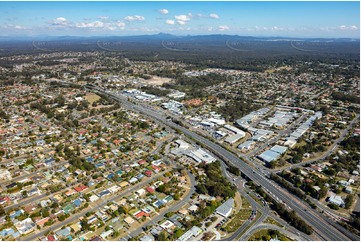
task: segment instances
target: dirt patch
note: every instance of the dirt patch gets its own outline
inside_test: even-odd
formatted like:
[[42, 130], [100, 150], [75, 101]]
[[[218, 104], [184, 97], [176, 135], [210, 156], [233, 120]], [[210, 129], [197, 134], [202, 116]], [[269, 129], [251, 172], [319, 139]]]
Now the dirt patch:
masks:
[[171, 82], [173, 80], [170, 78], [168, 78], [156, 76], [152, 76], [152, 78], [145, 81], [148, 83], [148, 84], [157, 86], [161, 86], [162, 84]]
[[272, 69], [268, 69], [264, 72], [268, 73], [272, 73], [278, 71], [285, 70], [290, 71], [288, 70], [292, 70], [292, 68], [288, 66], [283, 66], [278, 68]]
[[86, 100], [91, 104], [89, 105], [92, 105], [94, 101], [95, 102], [98, 101], [101, 97], [93, 93], [87, 93], [85, 97], [83, 98]]

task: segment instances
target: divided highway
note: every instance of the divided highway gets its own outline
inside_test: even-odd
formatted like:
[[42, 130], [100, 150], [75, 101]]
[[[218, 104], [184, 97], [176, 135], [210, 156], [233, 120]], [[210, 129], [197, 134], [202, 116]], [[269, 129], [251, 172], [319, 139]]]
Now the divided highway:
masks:
[[355, 240], [359, 241], [359, 237], [346, 230], [339, 231], [341, 226], [332, 221], [321, 214], [313, 210], [304, 202], [286, 190], [276, 185], [273, 181], [269, 180], [256, 170], [252, 169], [248, 164], [232, 153], [228, 151], [219, 145], [179, 125], [167, 120], [164, 114], [145, 107], [142, 105], [138, 105], [128, 101], [126, 97], [107, 92], [103, 89], [92, 87], [90, 90], [97, 91], [122, 103], [125, 107], [142, 113], [152, 118], [165, 124], [165, 125], [178, 130], [187, 136], [197, 141], [218, 156], [237, 167], [247, 176], [257, 184], [260, 185], [268, 192], [275, 195], [290, 207], [302, 218], [315, 229], [314, 230], [322, 239], [332, 241], [338, 241]]

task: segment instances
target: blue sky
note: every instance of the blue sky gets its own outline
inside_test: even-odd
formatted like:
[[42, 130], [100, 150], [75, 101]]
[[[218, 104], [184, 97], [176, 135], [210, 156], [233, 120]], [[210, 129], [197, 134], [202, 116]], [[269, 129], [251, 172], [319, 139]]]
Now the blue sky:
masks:
[[54, 36], [67, 35], [87, 36], [116, 35], [122, 36], [127, 35], [154, 34], [161, 32], [178, 35], [217, 34], [232, 34], [258, 36], [314, 37], [343, 37], [360, 38], [360, 5], [359, 1], [347, 2], [187, 2], [176, 2], [162, 1], [160, 2], [0, 2], [0, 36], [25, 36], [48, 35]]

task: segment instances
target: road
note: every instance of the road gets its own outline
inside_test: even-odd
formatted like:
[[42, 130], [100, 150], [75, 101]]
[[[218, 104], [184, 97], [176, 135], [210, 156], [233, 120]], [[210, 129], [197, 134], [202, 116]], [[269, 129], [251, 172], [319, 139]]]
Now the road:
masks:
[[144, 224], [142, 226], [131, 232], [127, 235], [121, 238], [120, 240], [127, 240], [127, 238], [132, 238], [137, 236], [141, 233], [143, 232], [143, 227], [145, 227], [149, 225], [154, 225], [156, 224], [163, 219], [165, 214], [172, 211], [177, 211], [187, 203], [190, 199], [192, 195], [195, 191], [195, 178], [192, 174], [188, 172], [188, 176], [190, 177], [190, 182], [191, 184], [190, 189], [185, 197], [183, 198], [176, 204], [170, 208], [163, 211], [156, 216], [151, 218], [151, 220]]
[[89, 206], [89, 208], [85, 209], [79, 213], [75, 214], [62, 222], [57, 223], [51, 226], [45, 228], [40, 231], [40, 232], [28, 235], [20, 238], [22, 241], [32, 241], [36, 239], [45, 235], [46, 231], [55, 231], [61, 228], [62, 227], [74, 222], [79, 219], [79, 217], [85, 216], [86, 213], [90, 211], [96, 211], [103, 207], [110, 202], [121, 198], [126, 194], [134, 192], [149, 183], [163, 176], [168, 170], [165, 171], [160, 173], [143, 182], [141, 182], [132, 187], [127, 189], [115, 196], [107, 199], [103, 199], [103, 202], [100, 203], [93, 207], [94, 206]]
[[304, 202], [283, 188], [281, 188], [272, 181], [264, 177], [264, 175], [257, 170], [253, 170], [248, 164], [232, 153], [222, 147], [203, 137], [190, 131], [187, 129], [166, 119], [164, 115], [158, 111], [157, 112], [149, 108], [142, 107], [130, 102], [124, 97], [107, 92], [99, 88], [92, 88], [92, 90], [97, 91], [122, 103], [126, 107], [144, 114], [174, 129], [178, 130], [187, 136], [195, 140], [226, 161], [227, 161], [237, 167], [247, 176], [257, 184], [262, 186], [266, 192], [273, 194], [279, 198], [295, 211], [301, 218], [311, 225], [315, 232], [324, 240], [337, 241], [355, 240], [360, 241], [359, 236], [355, 235], [348, 231], [343, 230], [342, 227], [321, 214], [314, 211]]
[[280, 231], [281, 233], [294, 240], [298, 241], [302, 241], [305, 239], [300, 236], [296, 234], [292, 233], [285, 229], [281, 228], [278, 226], [271, 224], [262, 224], [262, 223], [255, 226], [253, 227], [244, 234], [240, 239], [240, 241], [247, 241], [252, 235], [253, 234], [259, 230], [267, 229], [271, 229]]

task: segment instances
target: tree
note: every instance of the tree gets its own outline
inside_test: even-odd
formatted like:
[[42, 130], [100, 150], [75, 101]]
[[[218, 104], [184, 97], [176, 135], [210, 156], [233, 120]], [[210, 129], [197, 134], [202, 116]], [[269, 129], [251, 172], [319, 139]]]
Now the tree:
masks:
[[182, 236], [184, 232], [180, 229], [178, 227], [175, 231], [175, 235], [177, 239], [178, 238]]
[[321, 188], [319, 192], [319, 199], [323, 198], [327, 195], [328, 189], [328, 188], [324, 186], [322, 187]]
[[162, 231], [158, 236], [157, 240], [160, 241], [167, 241], [168, 239], [168, 233], [166, 231]]
[[0, 216], [4, 216], [6, 213], [2, 205], [0, 205]]
[[240, 172], [239, 168], [236, 167], [232, 165], [229, 165], [228, 169], [227, 170], [231, 172], [233, 174], [237, 176], [240, 176]]
[[347, 209], [351, 207], [353, 200], [353, 196], [354, 195], [351, 194], [347, 195], [347, 196], [345, 200], [345, 208]]
[[339, 208], [340, 207], [335, 204], [328, 204], [328, 205], [331, 209], [338, 210]]

